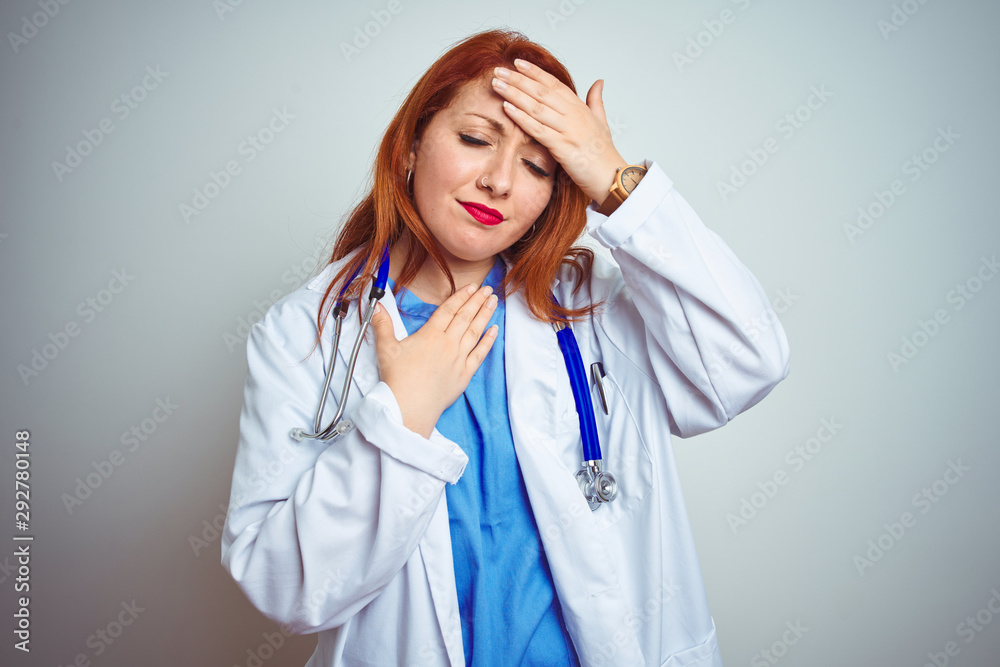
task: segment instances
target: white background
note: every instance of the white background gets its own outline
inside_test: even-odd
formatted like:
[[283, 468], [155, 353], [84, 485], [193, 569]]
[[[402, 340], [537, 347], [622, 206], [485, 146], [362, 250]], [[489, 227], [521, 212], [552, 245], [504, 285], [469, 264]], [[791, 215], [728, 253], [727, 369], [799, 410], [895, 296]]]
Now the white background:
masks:
[[[152, 3], [11, 0], [0, 8], [0, 153], [0, 341], [0, 540], [14, 535], [14, 431], [31, 431], [32, 653], [13, 650], [14, 544], [0, 548], [1, 662], [6, 665], [65, 665], [81, 653], [95, 665], [194, 665], [305, 664], [316, 638], [294, 636], [272, 655], [258, 648], [276, 627], [252, 608], [219, 563], [218, 527], [227, 504], [245, 374], [245, 323], [312, 273], [343, 217], [365, 190], [376, 146], [391, 116], [423, 71], [451, 44], [482, 29], [509, 25], [550, 49], [569, 69], [582, 96], [597, 77], [606, 79], [605, 102], [618, 150], [628, 161], [657, 160], [708, 226], [723, 237], [777, 301], [792, 351], [791, 374], [765, 401], [721, 430], [674, 444], [726, 665], [768, 665], [763, 649], [782, 665], [922, 665], [956, 641], [952, 666], [995, 667], [1000, 653], [1000, 619], [983, 610], [1000, 584], [1000, 492], [996, 429], [999, 283], [984, 263], [1000, 251], [996, 209], [1000, 5], [982, 0], [886, 1], [506, 2], [487, 10], [473, 3], [401, 0], [395, 15], [386, 2]], [[271, 121], [275, 108], [294, 116], [252, 162], [238, 147]], [[233, 159], [242, 170], [187, 221], [181, 211]], [[67, 173], [56, 167], [104, 118], [115, 128]], [[133, 599], [142, 612], [110, 645], [95, 639]], [[66, 504], [115, 449], [123, 458], [80, 503]], [[124, 119], [116, 99], [144, 84], [149, 88]], [[761, 166], [746, 162], [770, 137], [778, 147]], [[782, 645], [787, 622], [809, 629], [793, 646]], [[144, 440], [130, 452], [121, 434], [145, 426]], [[915, 519], [895, 538], [887, 531], [906, 511]], [[799, 466], [786, 453], [810, 445], [815, 453]], [[881, 215], [852, 232], [861, 206]], [[912, 159], [926, 151], [933, 163], [914, 173]], [[979, 290], [959, 308], [956, 286]], [[160, 424], [157, 400], [178, 406]], [[943, 482], [950, 461], [968, 470]], [[794, 134], [778, 121], [799, 113]], [[841, 425], [831, 439], [822, 419]], [[933, 142], [950, 128], [953, 143]], [[734, 168], [752, 175], [732, 182]], [[936, 502], [918, 500], [925, 486]]]

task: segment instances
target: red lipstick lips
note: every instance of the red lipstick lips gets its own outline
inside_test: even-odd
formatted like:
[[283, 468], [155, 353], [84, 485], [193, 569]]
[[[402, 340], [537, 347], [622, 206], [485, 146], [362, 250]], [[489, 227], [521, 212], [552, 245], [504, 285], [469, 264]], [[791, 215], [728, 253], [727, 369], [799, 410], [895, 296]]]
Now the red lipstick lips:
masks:
[[503, 221], [503, 216], [497, 211], [481, 204], [474, 203], [460, 202], [463, 207], [474, 219], [483, 224], [492, 226], [498, 224]]

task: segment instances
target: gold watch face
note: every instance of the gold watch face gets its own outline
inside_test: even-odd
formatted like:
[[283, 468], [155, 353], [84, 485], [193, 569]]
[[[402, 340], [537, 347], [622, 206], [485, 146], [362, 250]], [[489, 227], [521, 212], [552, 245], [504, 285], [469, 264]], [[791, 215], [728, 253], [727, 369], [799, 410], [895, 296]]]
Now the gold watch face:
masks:
[[627, 193], [631, 193], [637, 185], [646, 172], [644, 168], [635, 166], [631, 166], [622, 171], [621, 181]]

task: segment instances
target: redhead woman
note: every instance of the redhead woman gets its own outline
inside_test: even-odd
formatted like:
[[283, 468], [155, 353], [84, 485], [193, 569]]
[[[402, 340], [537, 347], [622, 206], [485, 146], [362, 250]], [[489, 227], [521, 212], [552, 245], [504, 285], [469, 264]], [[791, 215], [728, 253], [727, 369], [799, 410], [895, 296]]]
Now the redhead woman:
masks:
[[[372, 189], [341, 228], [329, 265], [319, 275], [272, 306], [248, 337], [248, 376], [221, 560], [255, 607], [293, 633], [318, 633], [318, 646], [308, 666], [630, 665], [715, 667], [722, 663], [672, 451], [671, 436], [686, 437], [717, 428], [760, 401], [788, 372], [788, 342], [760, 284], [720, 238], [705, 226], [655, 161], [629, 162], [614, 148], [601, 97], [603, 81], [595, 82], [582, 102], [565, 67], [543, 48], [512, 31], [496, 30], [471, 36], [444, 53], [417, 82], [384, 134], [375, 163]], [[585, 232], [609, 250], [614, 262], [574, 244]]]

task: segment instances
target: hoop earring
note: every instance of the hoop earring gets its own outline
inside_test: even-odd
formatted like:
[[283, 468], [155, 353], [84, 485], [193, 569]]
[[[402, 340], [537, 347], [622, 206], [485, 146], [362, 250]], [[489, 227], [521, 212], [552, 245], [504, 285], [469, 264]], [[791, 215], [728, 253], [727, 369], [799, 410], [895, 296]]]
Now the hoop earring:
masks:
[[407, 168], [407, 192], [410, 193], [412, 192], [412, 181], [413, 171]]
[[529, 233], [527, 236], [521, 238], [520, 240], [521, 242], [525, 242], [533, 238], [535, 231], [536, 227], [535, 223], [533, 223]]

